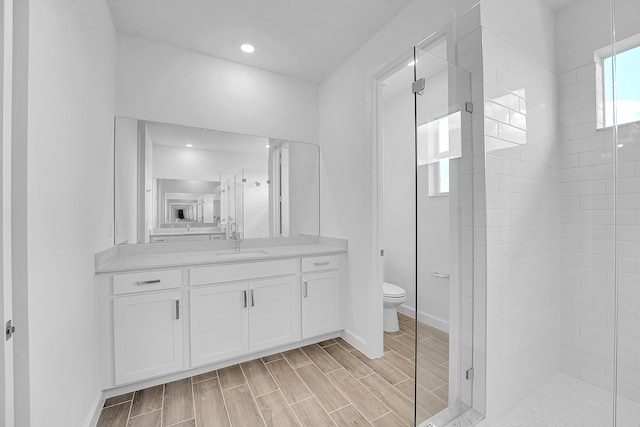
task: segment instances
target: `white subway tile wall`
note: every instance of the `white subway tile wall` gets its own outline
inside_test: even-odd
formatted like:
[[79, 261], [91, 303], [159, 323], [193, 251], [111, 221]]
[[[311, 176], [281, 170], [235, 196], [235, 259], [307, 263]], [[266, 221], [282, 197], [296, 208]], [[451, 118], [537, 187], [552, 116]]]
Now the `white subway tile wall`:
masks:
[[492, 413], [502, 413], [559, 371], [557, 336], [559, 321], [559, 284], [556, 273], [559, 261], [558, 213], [559, 209], [557, 112], [556, 108], [557, 78], [554, 74], [489, 29], [483, 27], [483, 36], [486, 149], [487, 256], [488, 342], [488, 393]]
[[[590, 63], [559, 75], [560, 143], [561, 249], [560, 268], [562, 303], [560, 313], [562, 368], [564, 372], [582, 380], [611, 391], [613, 386], [614, 353], [615, 273], [617, 268], [619, 286], [618, 391], [621, 396], [640, 402], [640, 224], [637, 219], [640, 209], [640, 128], [633, 124], [620, 126], [616, 148], [612, 128], [597, 129], [597, 105], [596, 64]], [[615, 250], [616, 228], [618, 244], [617, 267]], [[618, 164], [616, 168], [614, 148], [617, 149]]]

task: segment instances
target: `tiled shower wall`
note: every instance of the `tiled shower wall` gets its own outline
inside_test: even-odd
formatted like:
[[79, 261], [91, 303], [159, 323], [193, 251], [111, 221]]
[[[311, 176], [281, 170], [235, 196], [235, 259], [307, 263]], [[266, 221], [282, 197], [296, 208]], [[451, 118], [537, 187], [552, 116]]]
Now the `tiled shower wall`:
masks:
[[544, 67], [534, 55], [522, 51], [487, 27], [483, 27], [484, 92], [485, 102], [486, 165], [488, 247], [487, 322], [488, 400], [494, 399], [491, 410], [500, 413], [513, 405], [554, 374], [559, 369], [556, 334], [558, 321], [557, 300], [558, 223], [556, 93], [557, 81], [551, 65]]
[[[613, 128], [596, 130], [596, 77], [601, 78], [600, 71], [592, 62], [559, 75], [560, 171], [562, 256], [561, 261], [561, 336], [562, 368], [564, 372], [607, 390], [612, 390], [614, 359], [615, 273], [616, 269], [615, 234], [617, 220], [619, 298], [618, 387], [620, 394], [640, 402], [640, 221], [640, 143], [638, 124], [620, 125], [617, 145], [618, 164], [616, 173]], [[617, 203], [614, 198], [617, 173]]]

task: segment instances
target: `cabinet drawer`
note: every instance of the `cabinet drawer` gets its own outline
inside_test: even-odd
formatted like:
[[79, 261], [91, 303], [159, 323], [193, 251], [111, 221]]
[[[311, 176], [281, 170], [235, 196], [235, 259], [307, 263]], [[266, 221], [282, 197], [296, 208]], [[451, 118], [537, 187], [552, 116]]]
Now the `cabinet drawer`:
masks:
[[178, 269], [175, 270], [169, 270], [147, 271], [128, 274], [119, 274], [113, 276], [113, 290], [115, 295], [125, 294], [182, 287], [182, 271]]
[[298, 272], [298, 259], [286, 259], [284, 260], [231, 264], [227, 264], [215, 266], [191, 268], [190, 273], [190, 285], [199, 285], [250, 280], [254, 279], [294, 274]]
[[311, 272], [324, 270], [339, 269], [339, 255], [332, 255], [330, 256], [320, 256], [316, 257], [302, 258], [302, 273]]

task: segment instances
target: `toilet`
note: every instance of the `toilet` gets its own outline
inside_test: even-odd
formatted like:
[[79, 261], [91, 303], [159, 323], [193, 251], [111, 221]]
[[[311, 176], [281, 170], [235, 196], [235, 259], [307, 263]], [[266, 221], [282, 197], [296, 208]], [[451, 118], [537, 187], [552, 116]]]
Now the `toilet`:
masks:
[[383, 328], [385, 332], [394, 332], [399, 330], [397, 311], [397, 307], [406, 301], [406, 293], [404, 289], [399, 286], [385, 282], [383, 284], [383, 295], [384, 321]]

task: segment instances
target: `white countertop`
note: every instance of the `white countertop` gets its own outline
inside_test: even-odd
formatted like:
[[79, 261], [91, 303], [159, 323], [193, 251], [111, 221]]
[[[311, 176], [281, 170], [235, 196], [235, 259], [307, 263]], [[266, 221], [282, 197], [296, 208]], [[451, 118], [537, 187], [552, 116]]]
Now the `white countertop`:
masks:
[[96, 274], [139, 270], [144, 269], [179, 267], [209, 264], [246, 262], [284, 258], [343, 253], [347, 252], [346, 245], [336, 245], [320, 243], [312, 244], [299, 244], [283, 246], [250, 247], [244, 248], [239, 252], [227, 249], [187, 251], [160, 253], [152, 253], [116, 255], [102, 264], [97, 266]]

